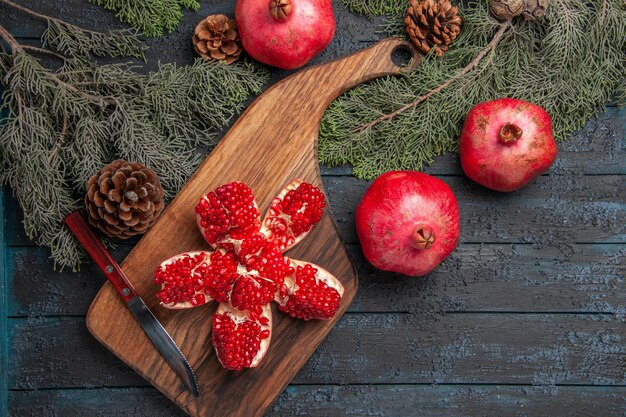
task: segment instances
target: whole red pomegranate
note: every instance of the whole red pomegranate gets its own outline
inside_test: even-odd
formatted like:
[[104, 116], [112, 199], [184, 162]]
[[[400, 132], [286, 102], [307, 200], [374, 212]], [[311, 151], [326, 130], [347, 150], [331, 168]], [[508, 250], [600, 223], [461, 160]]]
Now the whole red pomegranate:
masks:
[[235, 15], [243, 47], [251, 57], [263, 63], [285, 69], [295, 69], [305, 64], [326, 47], [333, 38], [335, 31], [335, 22], [331, 0], [237, 0], [236, 4]]
[[460, 232], [458, 205], [455, 196], [449, 186], [437, 178], [415, 171], [390, 171], [380, 176], [373, 182], [356, 209], [356, 228], [365, 257], [373, 265], [382, 270], [392, 271], [412, 276], [421, 276], [429, 273], [447, 257], [458, 244]]
[[494, 190], [508, 192], [516, 190], [524, 186], [547, 169], [553, 162], [557, 153], [557, 146], [552, 131], [551, 119], [544, 109], [534, 104], [511, 98], [503, 98], [478, 104], [471, 109], [466, 118], [460, 137], [459, 148], [462, 167], [469, 178], [486, 187]]

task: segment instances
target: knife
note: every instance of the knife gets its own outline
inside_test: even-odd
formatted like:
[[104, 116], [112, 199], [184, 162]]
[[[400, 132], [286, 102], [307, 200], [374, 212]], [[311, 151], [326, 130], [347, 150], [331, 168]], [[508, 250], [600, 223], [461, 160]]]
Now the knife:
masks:
[[158, 351], [194, 396], [198, 398], [198, 390], [195, 376], [188, 362], [171, 337], [136, 292], [126, 276], [104, 245], [95, 235], [79, 211], [74, 211], [65, 218], [65, 223], [75, 236], [92, 259], [99, 267], [121, 296], [136, 319]]

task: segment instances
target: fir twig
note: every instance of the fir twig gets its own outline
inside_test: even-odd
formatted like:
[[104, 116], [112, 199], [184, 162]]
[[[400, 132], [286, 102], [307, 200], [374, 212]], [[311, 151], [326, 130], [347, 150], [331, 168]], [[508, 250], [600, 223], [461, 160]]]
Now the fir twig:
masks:
[[387, 120], [394, 118], [399, 114], [408, 110], [418, 105], [449, 86], [455, 81], [464, 76], [478, 66], [487, 54], [494, 49], [503, 36], [505, 32], [510, 26], [510, 20], [501, 24], [492, 39], [485, 48], [481, 50], [471, 62], [460, 70], [457, 74], [449, 78], [444, 82], [435, 88], [417, 98], [413, 102], [408, 103], [394, 111], [379, 117], [372, 121], [358, 127], [355, 131], [361, 132]]
[[9, 31], [4, 28], [5, 27], [0, 26], [0, 37], [8, 44], [11, 49], [12, 54], [14, 55], [18, 52], [22, 51], [22, 47], [10, 33]]
[[47, 49], [43, 48], [36, 47], [31, 45], [27, 45], [21, 44], [21, 48], [28, 51], [32, 51], [41, 54], [52, 56], [60, 60], [65, 61], [66, 57], [62, 55]]
[[67, 133], [68, 129], [68, 115], [64, 111], [63, 116], [63, 120], [61, 130], [59, 133], [57, 142], [53, 148], [51, 154], [51, 158], [56, 158], [59, 154], [61, 149], [65, 142], [65, 137]]
[[406, 12], [409, 5], [408, 0], [343, 0], [344, 5], [350, 10], [358, 14], [364, 15], [368, 17], [383, 16], [395, 15]]
[[121, 20], [133, 26], [144, 33], [147, 36], [160, 36], [167, 32], [172, 32], [180, 23], [182, 16], [182, 8], [186, 8], [198, 11], [200, 6], [196, 0], [136, 0], [132, 1], [124, 0], [89, 0], [90, 2], [116, 12], [116, 16]]
[[144, 52], [144, 47], [135, 30], [111, 30], [104, 32], [89, 30], [53, 17], [45, 15], [9, 0], [0, 0], [0, 3], [47, 22], [47, 27], [42, 36], [43, 46], [49, 48], [60, 54], [81, 60], [87, 60], [89, 55], [117, 57], [127, 56], [145, 59]]

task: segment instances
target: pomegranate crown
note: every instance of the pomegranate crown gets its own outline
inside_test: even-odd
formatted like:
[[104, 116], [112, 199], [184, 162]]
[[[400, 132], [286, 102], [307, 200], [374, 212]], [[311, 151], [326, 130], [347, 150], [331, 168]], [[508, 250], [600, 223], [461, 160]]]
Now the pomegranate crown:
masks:
[[269, 5], [270, 13], [273, 19], [279, 21], [287, 19], [292, 9], [292, 5], [290, 0], [270, 0]]

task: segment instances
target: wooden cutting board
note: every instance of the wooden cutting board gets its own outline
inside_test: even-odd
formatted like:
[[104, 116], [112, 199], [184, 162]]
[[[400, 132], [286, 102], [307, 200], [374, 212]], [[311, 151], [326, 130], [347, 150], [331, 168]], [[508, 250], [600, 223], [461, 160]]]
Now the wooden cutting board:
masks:
[[272, 341], [269, 350], [259, 367], [239, 372], [226, 371], [219, 364], [210, 341], [210, 319], [216, 307], [216, 303], [187, 310], [170, 310], [160, 307], [155, 296], [157, 287], [151, 283], [153, 273], [161, 261], [180, 252], [208, 248], [196, 226], [194, 207], [200, 197], [222, 184], [237, 180], [242, 181], [252, 188], [263, 214], [272, 199], [291, 179], [298, 178], [322, 187], [317, 155], [317, 140], [320, 121], [326, 108], [334, 98], [355, 85], [380, 76], [399, 73], [403, 70], [392, 62], [390, 54], [397, 49], [413, 50], [403, 40], [386, 39], [368, 48], [339, 60], [303, 70], [275, 84], [252, 103], [167, 208], [156, 223], [135, 247], [122, 264], [122, 268], [142, 298], [171, 335], [188, 359], [197, 376], [200, 397], [194, 398], [159, 355], [111, 285], [108, 281], [96, 296], [87, 315], [87, 325], [91, 333], [105, 346], [191, 416], [245, 417], [262, 416], [299, 370], [347, 309], [357, 290], [357, 273], [347, 254], [329, 209], [307, 237], [286, 255], [290, 257], [316, 263], [331, 272], [343, 283], [345, 290], [337, 315], [331, 320], [306, 322], [288, 317], [274, 308]]

